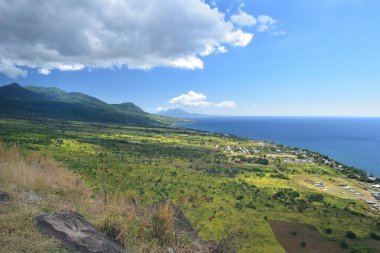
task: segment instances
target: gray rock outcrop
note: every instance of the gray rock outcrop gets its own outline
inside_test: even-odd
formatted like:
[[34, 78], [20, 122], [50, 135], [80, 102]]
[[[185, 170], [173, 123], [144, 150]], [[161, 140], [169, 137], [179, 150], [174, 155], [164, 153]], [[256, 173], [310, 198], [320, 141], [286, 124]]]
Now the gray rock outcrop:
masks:
[[8, 193], [4, 192], [1, 192], [0, 190], [0, 203], [3, 204], [8, 204], [10, 201], [10, 197]]
[[177, 233], [182, 234], [189, 239], [190, 239], [193, 244], [194, 245], [198, 247], [197, 252], [201, 252], [204, 253], [208, 252], [215, 253], [223, 252], [222, 250], [218, 248], [217, 244], [214, 242], [205, 242], [201, 240], [198, 236], [197, 232], [195, 230], [192, 226], [191, 223], [180, 208], [173, 206], [173, 208], [175, 212], [174, 219], [174, 223], [175, 229]]
[[114, 241], [106, 235], [97, 230], [92, 224], [87, 221], [80, 215], [71, 211], [64, 210], [56, 213], [48, 214], [44, 213], [36, 217], [37, 225], [42, 232], [61, 241], [64, 246], [73, 251], [85, 253], [127, 253], [122, 246]]

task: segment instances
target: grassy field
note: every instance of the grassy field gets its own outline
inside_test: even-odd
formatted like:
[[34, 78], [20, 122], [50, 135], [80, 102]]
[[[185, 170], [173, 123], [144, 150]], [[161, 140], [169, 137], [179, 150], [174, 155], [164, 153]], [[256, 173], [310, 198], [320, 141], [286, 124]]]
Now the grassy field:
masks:
[[[313, 225], [324, 238], [340, 243], [344, 240], [348, 241], [348, 247], [354, 252], [376, 252], [375, 247], [370, 248], [364, 247], [364, 241], [379, 242], [368, 238], [371, 231], [380, 234], [380, 216], [362, 201], [351, 198], [349, 193], [340, 194], [339, 184], [350, 184], [367, 197], [367, 192], [360, 188], [360, 183], [325, 165], [320, 164], [286, 163], [282, 159], [295, 157], [288, 148], [270, 143], [257, 142], [226, 135], [205, 133], [173, 127], [156, 128], [131, 127], [118, 125], [49, 120], [38, 120], [32, 121], [0, 119], [0, 140], [8, 146], [17, 145], [24, 157], [34, 153], [53, 158], [81, 178], [89, 188], [107, 202], [112, 195], [133, 196], [140, 204], [149, 205], [168, 199], [182, 208], [203, 240], [222, 242], [227, 230], [237, 235], [229, 243], [239, 252], [285, 252], [267, 221], [274, 220], [302, 223]], [[325, 191], [314, 186], [311, 181], [323, 182], [328, 186]], [[354, 232], [358, 238], [354, 239], [346, 239], [347, 230]]]

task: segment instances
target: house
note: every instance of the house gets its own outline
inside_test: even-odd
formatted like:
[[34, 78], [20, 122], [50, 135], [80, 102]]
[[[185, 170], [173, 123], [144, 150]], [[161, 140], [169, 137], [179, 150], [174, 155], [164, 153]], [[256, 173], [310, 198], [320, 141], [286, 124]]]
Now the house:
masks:
[[380, 189], [380, 184], [375, 184], [377, 185], [372, 185], [372, 188], [376, 189]]

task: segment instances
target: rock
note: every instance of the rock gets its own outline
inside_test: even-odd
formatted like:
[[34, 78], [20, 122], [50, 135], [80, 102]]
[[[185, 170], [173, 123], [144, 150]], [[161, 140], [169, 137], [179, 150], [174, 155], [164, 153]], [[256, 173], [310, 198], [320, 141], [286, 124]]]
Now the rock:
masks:
[[33, 191], [29, 191], [31, 192], [27, 192], [26, 195], [29, 201], [35, 203], [36, 203], [42, 200], [42, 197], [37, 193]]
[[10, 197], [8, 193], [4, 192], [0, 192], [0, 203], [3, 204], [8, 204], [10, 201]]
[[207, 242], [200, 240], [197, 233], [193, 227], [192, 226], [190, 222], [181, 209], [175, 206], [173, 206], [174, 212], [175, 210], [174, 220], [174, 224], [176, 232], [185, 235], [186, 238], [190, 239], [193, 244], [194, 245], [198, 248], [196, 252], [207, 252], [218, 253], [223, 252], [217, 245], [215, 242]]
[[172, 247], [168, 247], [167, 249], [167, 253], [175, 253], [174, 249]]
[[36, 217], [37, 225], [40, 230], [49, 236], [51, 236], [61, 241], [64, 246], [71, 250], [86, 253], [127, 253], [122, 246], [111, 239], [106, 235], [97, 230], [92, 224], [87, 221], [80, 215], [74, 212], [65, 210], [51, 214], [43, 213]]

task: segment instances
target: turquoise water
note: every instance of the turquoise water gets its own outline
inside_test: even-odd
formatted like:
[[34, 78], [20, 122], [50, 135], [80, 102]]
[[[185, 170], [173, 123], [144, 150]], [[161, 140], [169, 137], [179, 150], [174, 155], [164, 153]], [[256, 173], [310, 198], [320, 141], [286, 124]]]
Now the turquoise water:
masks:
[[227, 133], [257, 140], [264, 140], [300, 148], [304, 148], [327, 155], [342, 163], [359, 168], [380, 177], [380, 118], [348, 118], [314, 117], [192, 117], [193, 123], [182, 125], [189, 128], [221, 133]]

